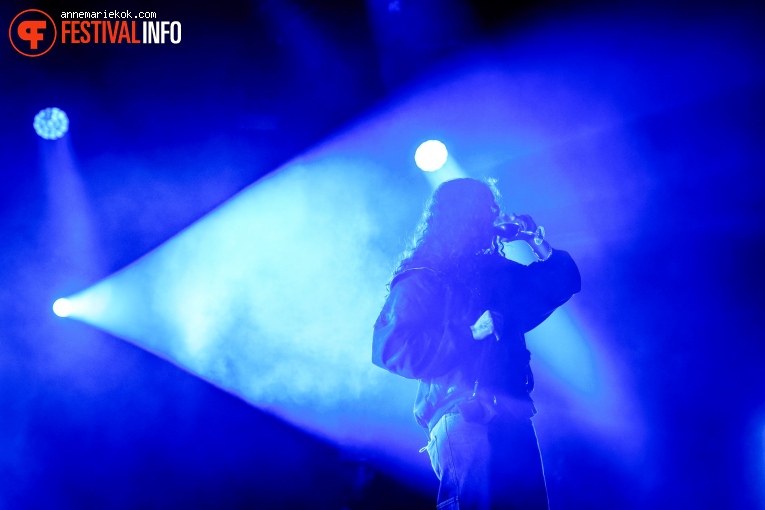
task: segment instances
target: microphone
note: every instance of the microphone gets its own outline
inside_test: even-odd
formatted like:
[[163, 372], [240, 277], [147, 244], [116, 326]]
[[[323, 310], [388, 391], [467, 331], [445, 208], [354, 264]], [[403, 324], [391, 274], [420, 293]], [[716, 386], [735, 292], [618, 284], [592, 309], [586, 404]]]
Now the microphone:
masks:
[[524, 230], [524, 225], [512, 221], [518, 217], [514, 214], [510, 216], [504, 214], [500, 219], [500, 223], [495, 224], [494, 231], [501, 241], [511, 242], [518, 239], [521, 234], [532, 237], [534, 242], [537, 246], [541, 245], [544, 240], [546, 232], [543, 226], [539, 225], [535, 231]]
[[521, 225], [515, 223], [508, 222], [504, 223], [501, 223], [494, 226], [494, 233], [503, 241], [510, 241], [516, 238], [521, 231]]

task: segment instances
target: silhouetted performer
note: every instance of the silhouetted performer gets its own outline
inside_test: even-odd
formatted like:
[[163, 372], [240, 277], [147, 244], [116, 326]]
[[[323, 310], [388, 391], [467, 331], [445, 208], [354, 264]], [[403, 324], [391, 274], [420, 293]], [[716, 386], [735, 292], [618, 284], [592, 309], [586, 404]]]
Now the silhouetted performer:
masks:
[[[501, 216], [495, 187], [474, 179], [457, 179], [443, 183], [432, 195], [417, 231], [413, 247], [405, 253], [390, 282], [390, 292], [374, 328], [373, 363], [401, 376], [419, 380], [414, 409], [416, 421], [429, 432], [428, 451], [434, 471], [439, 479], [438, 509], [548, 509], [548, 502], [540, 453], [531, 417], [537, 412], [529, 395], [534, 386], [524, 334], [537, 326], [581, 288], [579, 271], [568, 253], [551, 248], [530, 216]], [[527, 266], [505, 259], [500, 240], [525, 240], [540, 260]]]

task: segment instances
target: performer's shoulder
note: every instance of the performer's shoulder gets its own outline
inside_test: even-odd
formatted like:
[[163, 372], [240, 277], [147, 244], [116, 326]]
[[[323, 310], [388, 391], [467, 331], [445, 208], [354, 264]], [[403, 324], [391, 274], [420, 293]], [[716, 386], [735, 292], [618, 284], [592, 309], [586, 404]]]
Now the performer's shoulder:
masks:
[[415, 285], [424, 285], [441, 284], [441, 276], [439, 272], [429, 267], [422, 266], [404, 269], [394, 276], [391, 282], [391, 287], [404, 282]]

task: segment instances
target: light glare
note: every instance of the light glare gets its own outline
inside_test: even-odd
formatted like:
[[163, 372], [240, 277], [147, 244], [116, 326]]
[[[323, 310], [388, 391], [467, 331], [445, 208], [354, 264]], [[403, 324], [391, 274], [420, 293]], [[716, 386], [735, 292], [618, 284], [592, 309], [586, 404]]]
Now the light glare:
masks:
[[34, 118], [33, 126], [37, 134], [41, 137], [48, 140], [54, 140], [62, 137], [68, 130], [69, 120], [65, 112], [58, 108], [54, 107], [41, 110]]
[[428, 140], [420, 145], [416, 151], [414, 156], [416, 164], [421, 170], [430, 172], [438, 170], [444, 166], [448, 157], [448, 152], [446, 146], [441, 142], [437, 140]]
[[72, 310], [72, 303], [68, 299], [64, 298], [60, 298], [55, 301], [53, 305], [53, 311], [57, 316], [62, 317], [67, 317], [71, 314]]

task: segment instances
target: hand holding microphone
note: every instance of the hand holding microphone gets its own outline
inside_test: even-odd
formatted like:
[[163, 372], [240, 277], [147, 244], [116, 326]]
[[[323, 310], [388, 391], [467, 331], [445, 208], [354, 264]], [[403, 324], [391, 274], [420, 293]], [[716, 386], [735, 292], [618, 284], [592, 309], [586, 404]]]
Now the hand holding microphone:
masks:
[[530, 215], [519, 215], [503, 213], [495, 223], [495, 232], [502, 241], [509, 241], [523, 240], [531, 247], [540, 260], [545, 260], [550, 256], [552, 249], [545, 240], [545, 230], [543, 226], [537, 224]]
[[519, 215], [503, 213], [495, 224], [495, 229], [501, 240], [506, 241], [523, 240], [528, 242], [533, 239], [533, 242], [537, 245], [541, 245], [544, 240], [545, 234], [545, 230], [543, 226], [538, 226], [530, 215]]

